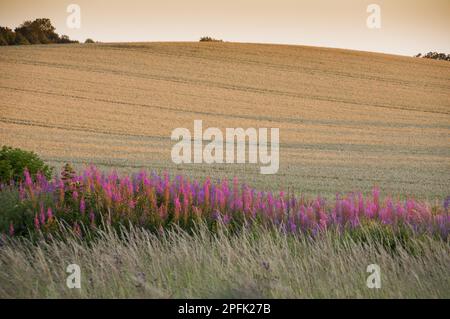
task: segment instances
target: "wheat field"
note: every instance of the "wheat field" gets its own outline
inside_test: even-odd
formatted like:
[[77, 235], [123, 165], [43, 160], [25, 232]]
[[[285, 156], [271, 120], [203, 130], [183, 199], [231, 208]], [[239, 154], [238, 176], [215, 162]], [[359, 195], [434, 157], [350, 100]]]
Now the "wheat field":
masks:
[[[297, 46], [228, 43], [107, 43], [83, 45], [45, 45], [0, 47], [0, 143], [34, 151], [57, 168], [67, 161], [80, 166], [91, 163], [101, 167], [112, 167], [125, 171], [135, 171], [142, 167], [201, 177], [239, 176], [241, 180], [261, 189], [287, 189], [308, 194], [332, 196], [336, 191], [369, 190], [375, 185], [396, 196], [413, 196], [430, 199], [441, 199], [448, 195], [450, 180], [450, 66], [448, 62], [355, 51]], [[176, 165], [171, 162], [170, 154], [173, 143], [170, 139], [171, 131], [179, 126], [193, 130], [194, 119], [202, 119], [204, 127], [276, 127], [280, 128], [280, 169], [277, 175], [259, 175], [259, 165]]]

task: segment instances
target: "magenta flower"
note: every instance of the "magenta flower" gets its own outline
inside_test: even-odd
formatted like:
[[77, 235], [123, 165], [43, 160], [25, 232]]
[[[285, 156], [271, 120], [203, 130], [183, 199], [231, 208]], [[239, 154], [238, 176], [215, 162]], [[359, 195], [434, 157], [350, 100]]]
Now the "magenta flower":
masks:
[[225, 225], [229, 224], [229, 223], [231, 220], [231, 216], [227, 214], [223, 216], [223, 222]]
[[444, 202], [443, 206], [444, 206], [445, 211], [448, 211], [448, 209], [450, 205], [450, 196], [447, 196], [447, 197]]
[[47, 210], [47, 217], [48, 219], [52, 219], [53, 217], [53, 215], [51, 207], [50, 206]]
[[291, 219], [288, 224], [289, 224], [289, 231], [292, 233], [296, 233], [297, 229], [297, 226]]
[[84, 215], [86, 208], [84, 197], [82, 197], [80, 201], [80, 210], [81, 214], [83, 214]]
[[379, 200], [380, 192], [379, 188], [375, 187], [377, 188], [374, 188], [372, 192], [373, 196], [373, 203], [375, 204], [376, 212], [378, 212], [380, 207]]
[[26, 197], [26, 194], [24, 189], [21, 183], [19, 186], [19, 197], [22, 202]]
[[40, 229], [40, 224], [39, 219], [36, 213], [34, 220], [34, 225], [36, 230], [39, 231]]
[[91, 208], [89, 216], [91, 225], [91, 227], [95, 227], [95, 215], [92, 209]]
[[25, 180], [25, 184], [29, 187], [31, 187], [33, 183], [32, 180], [32, 179], [29, 172], [27, 168], [25, 168], [24, 172]]
[[180, 201], [178, 197], [175, 197], [175, 204], [174, 202], [175, 210], [175, 219], [177, 220], [179, 218], [181, 209], [181, 205]]
[[[171, 180], [167, 172], [159, 175], [154, 172], [148, 174], [143, 171], [138, 174], [118, 176], [116, 172], [106, 174], [91, 166], [82, 173], [71, 178], [71, 183], [64, 184], [58, 176], [48, 182], [38, 173], [34, 183], [28, 171], [24, 171], [25, 181], [17, 186], [20, 201], [37, 211], [34, 217], [34, 228], [39, 231], [47, 220], [54, 218], [53, 208], [60, 213], [62, 221], [67, 218], [69, 222], [78, 222], [75, 231], [84, 220], [83, 216], [89, 208], [89, 222], [95, 226], [95, 215], [110, 224], [127, 224], [131, 222], [141, 226], [157, 229], [178, 221], [180, 217], [187, 223], [188, 218], [201, 219], [207, 222], [220, 219], [226, 224], [232, 220], [250, 226], [260, 222], [266, 225], [280, 225], [288, 234], [293, 232], [315, 234], [334, 228], [344, 231], [360, 227], [366, 221], [376, 222], [397, 229], [399, 225], [406, 225], [415, 232], [435, 234], [443, 237], [448, 236], [450, 225], [447, 215], [450, 202], [448, 197], [436, 207], [429, 204], [411, 199], [404, 201], [389, 199], [383, 200], [379, 188], [373, 188], [371, 196], [365, 196], [361, 193], [337, 194], [335, 199], [328, 200], [318, 197], [311, 200], [289, 193], [280, 192], [275, 196], [270, 192], [258, 191], [244, 184], [239, 184], [237, 178], [233, 178], [231, 186], [226, 179], [217, 181], [207, 178], [202, 182], [192, 181], [180, 175]], [[72, 201], [65, 198], [66, 191], [71, 191]], [[69, 214], [76, 210], [82, 214]], [[44, 204], [49, 207], [44, 211]], [[86, 204], [86, 198], [90, 199]]]
[[41, 225], [44, 225], [46, 221], [46, 216], [45, 216], [43, 203], [41, 201], [40, 206], [40, 221]]
[[12, 222], [10, 222], [9, 230], [9, 234], [11, 237], [14, 236], [15, 231], [14, 230], [14, 226]]

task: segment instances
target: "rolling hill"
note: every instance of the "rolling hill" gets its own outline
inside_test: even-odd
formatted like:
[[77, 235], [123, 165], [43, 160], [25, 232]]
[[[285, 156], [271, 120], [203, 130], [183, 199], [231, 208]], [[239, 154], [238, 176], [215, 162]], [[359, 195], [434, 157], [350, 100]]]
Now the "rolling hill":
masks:
[[[287, 190], [329, 196], [337, 191], [368, 190], [377, 185], [395, 196], [414, 196], [424, 198], [442, 198], [448, 195], [450, 183], [450, 66], [449, 62], [346, 50], [283, 45], [224, 43], [106, 43], [82, 45], [45, 45], [0, 47], [0, 143], [35, 151], [51, 164], [57, 166], [69, 161], [80, 166], [88, 163], [131, 171], [144, 167], [176, 173], [181, 171], [195, 177], [238, 177], [256, 187]], [[192, 128], [194, 119], [201, 119], [207, 127], [280, 127], [280, 169], [277, 175], [259, 175], [259, 165], [189, 165], [177, 166], [171, 162], [171, 131], [178, 127]]]

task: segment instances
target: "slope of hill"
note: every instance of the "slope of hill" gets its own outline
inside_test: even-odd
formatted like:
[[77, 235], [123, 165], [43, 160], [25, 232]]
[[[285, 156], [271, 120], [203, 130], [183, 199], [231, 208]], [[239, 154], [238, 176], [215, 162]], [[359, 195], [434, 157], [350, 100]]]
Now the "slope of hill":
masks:
[[[450, 66], [447, 62], [354, 51], [295, 46], [226, 43], [131, 43], [127, 44], [107, 44], [0, 47], [0, 143], [35, 151], [56, 167], [66, 161], [79, 164], [90, 163], [130, 170], [144, 167], [175, 172], [182, 170], [193, 176], [237, 176], [257, 187], [301, 191], [306, 193], [330, 195], [337, 191], [368, 190], [376, 184], [395, 195], [411, 195], [430, 198], [447, 196], [450, 183]], [[276, 176], [259, 175], [259, 165], [190, 165], [176, 166], [172, 164], [170, 154], [173, 143], [170, 139], [171, 131], [179, 126], [192, 129], [194, 119], [202, 119], [205, 127], [280, 127], [280, 170]]]

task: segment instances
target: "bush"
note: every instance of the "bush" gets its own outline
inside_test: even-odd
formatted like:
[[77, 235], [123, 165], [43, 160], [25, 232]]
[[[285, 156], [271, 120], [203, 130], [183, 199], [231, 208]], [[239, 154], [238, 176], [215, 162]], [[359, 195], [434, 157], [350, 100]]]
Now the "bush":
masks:
[[95, 41], [90, 38], [89, 38], [85, 40], [86, 45], [87, 44], [91, 43], [95, 43]]
[[47, 165], [33, 152], [26, 151], [16, 148], [5, 146], [4, 145], [0, 151], [0, 183], [8, 183], [12, 180], [16, 182], [22, 180], [23, 178], [24, 169], [27, 168], [31, 176], [34, 178], [37, 172], [41, 172], [47, 179], [51, 179], [52, 169]]
[[420, 53], [414, 56], [414, 57], [421, 58], [432, 59], [439, 60], [450, 61], [450, 54], [441, 53], [435, 52], [428, 52], [427, 54], [423, 54], [423, 55]]
[[4, 46], [8, 45], [8, 43], [4, 38], [2, 34], [0, 34], [0, 46]]
[[0, 27], [0, 45], [14, 45], [37, 44], [69, 43], [78, 43], [78, 41], [71, 40], [68, 36], [64, 35], [60, 37], [55, 31], [55, 28], [49, 19], [45, 18], [40, 18], [33, 21], [26, 21], [18, 27], [14, 29], [14, 31], [6, 27]]
[[223, 42], [223, 40], [218, 39], [214, 39], [214, 38], [207, 36], [203, 36], [205, 37], [201, 37], [199, 41], [202, 42]]
[[58, 43], [64, 44], [73, 43], [78, 43], [78, 41], [74, 40], [70, 40], [70, 38], [66, 35], [62, 35], [58, 40], [57, 44]]
[[14, 44], [19, 45], [27, 45], [31, 44], [29, 42], [20, 32], [16, 32], [16, 35]]
[[0, 39], [1, 45], [11, 45], [15, 44], [15, 40], [16, 36], [15, 32], [10, 29], [6, 27], [0, 27]]

